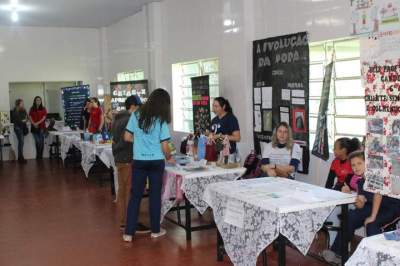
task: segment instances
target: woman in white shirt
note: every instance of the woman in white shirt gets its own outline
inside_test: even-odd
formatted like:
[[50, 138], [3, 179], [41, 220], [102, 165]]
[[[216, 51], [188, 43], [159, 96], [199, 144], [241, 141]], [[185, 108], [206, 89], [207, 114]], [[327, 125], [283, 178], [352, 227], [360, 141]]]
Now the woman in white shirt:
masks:
[[261, 169], [269, 176], [276, 176], [289, 178], [293, 179], [300, 163], [301, 157], [301, 149], [299, 145], [293, 142], [293, 138], [292, 131], [289, 125], [285, 122], [280, 122], [273, 132], [271, 143], [265, 144], [262, 156], [262, 165]]

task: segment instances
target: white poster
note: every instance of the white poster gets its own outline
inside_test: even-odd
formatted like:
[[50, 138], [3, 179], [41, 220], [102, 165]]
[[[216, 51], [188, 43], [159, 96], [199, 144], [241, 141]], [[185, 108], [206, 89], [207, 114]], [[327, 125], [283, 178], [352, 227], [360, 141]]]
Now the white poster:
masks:
[[262, 108], [265, 109], [272, 109], [272, 87], [262, 87]]
[[253, 93], [254, 99], [254, 104], [261, 104], [261, 88], [254, 88], [254, 95]]

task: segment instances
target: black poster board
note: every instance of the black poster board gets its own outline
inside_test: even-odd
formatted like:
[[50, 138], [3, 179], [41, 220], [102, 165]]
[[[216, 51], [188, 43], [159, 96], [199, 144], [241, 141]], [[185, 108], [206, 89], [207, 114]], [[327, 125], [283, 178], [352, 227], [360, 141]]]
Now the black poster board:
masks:
[[194, 77], [191, 78], [192, 90], [193, 115], [193, 127], [195, 133], [203, 133], [210, 128], [211, 124], [210, 101], [209, 78], [208, 74], [204, 76]]
[[138, 81], [133, 81], [115, 82], [111, 82], [110, 85], [112, 97], [112, 109], [118, 111], [125, 110], [125, 102], [126, 98], [132, 95], [138, 95], [143, 103], [147, 100], [149, 94], [148, 87], [148, 80], [140, 80]]
[[79, 127], [81, 119], [81, 112], [86, 100], [90, 94], [90, 89], [89, 85], [80, 85], [78, 86], [67, 87], [61, 88], [61, 94], [64, 110], [64, 120], [66, 125], [73, 127]]
[[[253, 102], [254, 144], [257, 153], [261, 152], [260, 142], [270, 142], [273, 131], [276, 125], [282, 121], [287, 122], [292, 127], [294, 140], [305, 150], [309, 151], [309, 123], [308, 119], [309, 111], [309, 55], [308, 36], [306, 32], [299, 33], [253, 41]], [[301, 169], [308, 170], [308, 163]]]

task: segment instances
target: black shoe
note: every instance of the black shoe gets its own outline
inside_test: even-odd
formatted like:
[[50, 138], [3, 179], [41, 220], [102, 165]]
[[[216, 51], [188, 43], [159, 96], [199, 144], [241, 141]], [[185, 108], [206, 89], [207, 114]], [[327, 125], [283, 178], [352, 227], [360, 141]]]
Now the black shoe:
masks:
[[149, 227], [146, 226], [139, 222], [137, 225], [136, 232], [138, 234], [144, 234], [149, 233], [151, 232]]

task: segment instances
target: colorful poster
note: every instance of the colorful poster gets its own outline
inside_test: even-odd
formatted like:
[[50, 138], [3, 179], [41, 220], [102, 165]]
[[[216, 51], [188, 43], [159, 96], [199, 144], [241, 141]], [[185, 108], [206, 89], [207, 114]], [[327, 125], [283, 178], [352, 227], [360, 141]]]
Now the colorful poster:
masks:
[[210, 128], [211, 124], [210, 101], [209, 78], [208, 74], [204, 76], [194, 77], [191, 78], [192, 90], [193, 115], [193, 127], [195, 133], [204, 133]]
[[[293, 134], [294, 140], [302, 146], [308, 148], [309, 142], [309, 127], [308, 122], [309, 108], [308, 104], [309, 94], [309, 55], [308, 36], [306, 32], [302, 32], [293, 34], [253, 41], [253, 110], [256, 112], [253, 116], [254, 134], [254, 142], [255, 150], [260, 154], [260, 142], [270, 142], [274, 127], [282, 121], [288, 122], [293, 129]], [[307, 173], [309, 164], [305, 162], [302, 166], [303, 173]], [[287, 107], [286, 111], [281, 110], [282, 107]], [[254, 88], [261, 88], [261, 97], [258, 89]], [[256, 111], [256, 106], [262, 110]], [[305, 153], [310, 150], [304, 149]], [[262, 116], [260, 120], [259, 115]], [[259, 124], [261, 120], [262, 125]]]
[[331, 80], [332, 79], [333, 61], [325, 67], [325, 75], [324, 75], [322, 91], [320, 104], [318, 114], [318, 119], [317, 124], [315, 141], [313, 145], [312, 154], [326, 161], [329, 159], [329, 149], [328, 138], [327, 119], [327, 115], [329, 99]]
[[110, 85], [112, 96], [111, 103], [112, 101], [112, 109], [118, 111], [125, 110], [125, 102], [126, 98], [132, 95], [138, 95], [143, 103], [146, 101], [149, 94], [148, 89], [148, 80], [140, 80], [138, 81], [133, 81], [115, 82], [111, 82]]
[[394, 43], [400, 43], [400, 37], [397, 35], [376, 39], [365, 39], [361, 40], [362, 70], [363, 81], [365, 88], [365, 97], [367, 117], [366, 132], [366, 144], [365, 148], [367, 169], [365, 175], [366, 178], [365, 189], [372, 192], [376, 192], [393, 197], [400, 198], [400, 92], [400, 49], [387, 49], [387, 47]]
[[399, 14], [400, 8], [400, 0], [350, 0], [351, 9], [351, 16], [350, 20], [351, 24], [351, 28], [350, 31], [351, 35], [368, 34], [383, 34], [400, 30], [400, 18]]

